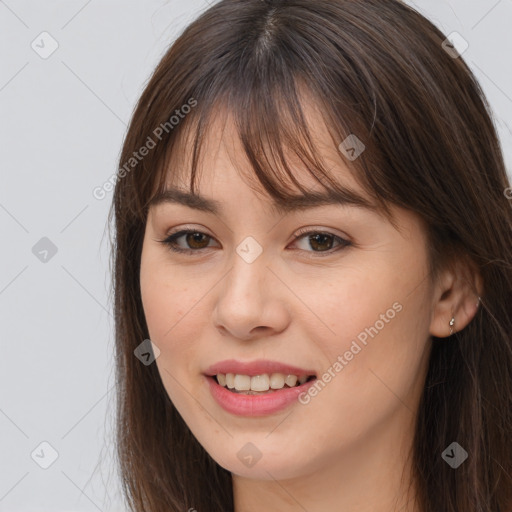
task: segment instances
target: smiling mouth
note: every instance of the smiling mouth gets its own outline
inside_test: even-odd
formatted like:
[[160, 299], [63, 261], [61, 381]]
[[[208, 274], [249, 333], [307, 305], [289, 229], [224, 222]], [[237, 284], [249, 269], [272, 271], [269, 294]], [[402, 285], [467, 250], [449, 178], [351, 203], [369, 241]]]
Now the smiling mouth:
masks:
[[285, 389], [299, 387], [312, 380], [316, 379], [316, 375], [306, 375], [300, 376], [278, 373], [257, 375], [253, 376], [233, 374], [218, 374], [211, 377], [217, 384], [234, 393], [249, 395], [260, 395], [272, 393]]

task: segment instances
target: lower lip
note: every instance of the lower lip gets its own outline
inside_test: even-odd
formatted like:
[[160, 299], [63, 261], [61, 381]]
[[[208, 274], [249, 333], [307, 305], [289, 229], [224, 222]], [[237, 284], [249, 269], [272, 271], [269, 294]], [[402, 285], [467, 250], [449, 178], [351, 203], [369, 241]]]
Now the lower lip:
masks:
[[211, 394], [218, 404], [228, 412], [240, 416], [257, 416], [268, 415], [282, 410], [298, 400], [299, 395], [304, 392], [317, 380], [316, 378], [301, 385], [291, 388], [286, 388], [266, 394], [256, 395], [247, 395], [230, 391], [226, 388], [218, 384], [214, 377], [209, 376], [205, 376], [210, 389]]

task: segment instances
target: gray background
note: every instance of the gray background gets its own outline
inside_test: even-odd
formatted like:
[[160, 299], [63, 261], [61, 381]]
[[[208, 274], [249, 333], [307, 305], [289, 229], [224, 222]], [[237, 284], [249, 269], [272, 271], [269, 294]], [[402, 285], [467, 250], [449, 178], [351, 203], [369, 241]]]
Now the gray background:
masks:
[[[106, 220], [112, 193], [98, 201], [91, 192], [115, 173], [122, 139], [136, 100], [155, 65], [181, 29], [209, 5], [203, 0], [144, 1], [98, 0], [46, 1], [0, 0], [0, 147], [1, 151], [0, 226], [1, 231], [0, 316], [0, 511], [124, 511], [113, 461], [113, 322], [109, 292], [110, 274]], [[511, 39], [512, 0], [420, 0], [411, 3], [447, 34], [457, 30], [470, 45], [463, 56], [475, 72], [493, 108], [509, 170], [512, 162], [512, 100]], [[39, 56], [57, 43], [57, 50], [46, 59]]]

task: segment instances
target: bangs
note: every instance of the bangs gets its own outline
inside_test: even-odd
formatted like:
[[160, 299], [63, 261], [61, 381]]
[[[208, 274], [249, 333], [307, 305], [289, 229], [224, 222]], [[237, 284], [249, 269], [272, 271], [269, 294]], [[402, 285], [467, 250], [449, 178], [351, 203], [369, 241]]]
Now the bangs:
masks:
[[[325, 197], [327, 203], [347, 203], [369, 207], [379, 211], [397, 228], [389, 205], [407, 206], [411, 192], [410, 175], [416, 164], [412, 149], [417, 142], [411, 137], [406, 145], [399, 139], [406, 134], [404, 117], [389, 98], [397, 80], [381, 57], [368, 49], [379, 48], [378, 34], [374, 33], [371, 19], [360, 20], [357, 6], [346, 7], [344, 26], [325, 25], [325, 17], [335, 16], [337, 7], [329, 4], [324, 14], [300, 7], [296, 13], [292, 7], [271, 8], [264, 2], [252, 4], [252, 16], [233, 15], [236, 3], [225, 2], [208, 11], [173, 44], [152, 77], [151, 84], [141, 98], [136, 114], [141, 121], [134, 140], [142, 141], [153, 133], [156, 126], [162, 126], [192, 98], [196, 101], [196, 106], [158, 140], [158, 148], [142, 162], [131, 187], [133, 211], [141, 221], [145, 221], [148, 209], [154, 198], [163, 193], [168, 180], [183, 177], [186, 169], [190, 176], [189, 191], [194, 194], [198, 169], [204, 158], [204, 143], [216, 123], [232, 121], [249, 168], [245, 180], [254, 190], [263, 189], [280, 210], [311, 203]], [[347, 170], [364, 194], [358, 193], [342, 182]], [[329, 140], [320, 140], [315, 130], [319, 122], [324, 126]], [[232, 23], [222, 31], [217, 28], [226, 17], [234, 17]], [[337, 157], [328, 161], [322, 157], [321, 146]], [[313, 186], [305, 186], [298, 177], [298, 173], [312, 179]], [[386, 138], [394, 140], [394, 148], [383, 148], [382, 141]], [[363, 148], [354, 156], [353, 140]], [[381, 73], [381, 84], [377, 79], [372, 67]], [[209, 30], [198, 29], [202, 21]], [[182, 166], [185, 155], [190, 165]], [[291, 29], [295, 23], [301, 30]]]
[[[216, 95], [209, 94], [207, 101], [201, 100], [196, 108], [179, 125], [168, 142], [161, 161], [155, 170], [151, 197], [147, 198], [146, 205], [151, 204], [164, 194], [169, 183], [180, 180], [184, 185], [188, 179], [191, 194], [195, 194], [199, 169], [205, 169], [205, 142], [216, 127], [232, 122], [250, 168], [244, 174], [245, 183], [258, 193], [263, 189], [269, 195], [277, 211], [284, 212], [306, 208], [311, 205], [336, 203], [360, 206], [382, 213], [393, 223], [394, 219], [387, 203], [360, 179], [365, 165], [363, 153], [353, 161], [344, 157], [338, 146], [353, 133], [348, 126], [335, 121], [326, 114], [328, 107], [310, 90], [286, 73], [278, 80], [268, 75], [248, 83], [242, 82], [226, 92], [226, 86]], [[317, 122], [321, 122], [327, 129], [330, 140], [320, 142], [322, 146], [331, 146], [337, 153], [337, 162], [327, 162], [316, 140], [314, 130]], [[343, 175], [347, 170], [367, 194], [363, 194], [344, 184]], [[305, 172], [314, 180], [315, 186], [305, 186], [296, 176]], [[193, 96], [205, 98], [201, 93]], [[314, 112], [314, 123], [310, 112]]]

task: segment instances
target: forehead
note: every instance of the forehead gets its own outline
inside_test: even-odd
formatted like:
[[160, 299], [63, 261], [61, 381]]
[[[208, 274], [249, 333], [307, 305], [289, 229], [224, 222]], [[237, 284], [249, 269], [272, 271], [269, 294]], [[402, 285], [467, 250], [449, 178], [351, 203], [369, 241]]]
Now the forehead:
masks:
[[312, 103], [305, 103], [304, 111], [314, 146], [315, 157], [321, 161], [321, 166], [336, 183], [335, 188], [318, 172], [311, 173], [311, 162], [304, 162], [298, 154], [282, 144], [283, 157], [292, 174], [292, 178], [285, 172], [280, 158], [269, 158], [267, 153], [275, 153], [275, 148], [262, 148], [256, 159], [256, 165], [263, 163], [263, 175], [270, 175], [271, 180], [277, 180], [286, 190], [286, 200], [281, 200], [272, 188], [265, 187], [257, 173], [254, 164], [242, 142], [233, 116], [225, 110], [216, 113], [209, 123], [201, 144], [196, 172], [194, 193], [191, 188], [192, 158], [197, 125], [194, 120], [179, 134], [166, 166], [163, 185], [150, 202], [151, 206], [165, 202], [175, 202], [213, 213], [221, 212], [223, 198], [215, 200], [219, 190], [234, 180], [235, 172], [255, 193], [269, 202], [273, 210], [283, 213], [329, 204], [351, 204], [375, 210], [376, 205], [358, 183], [335, 145], [322, 117]]

